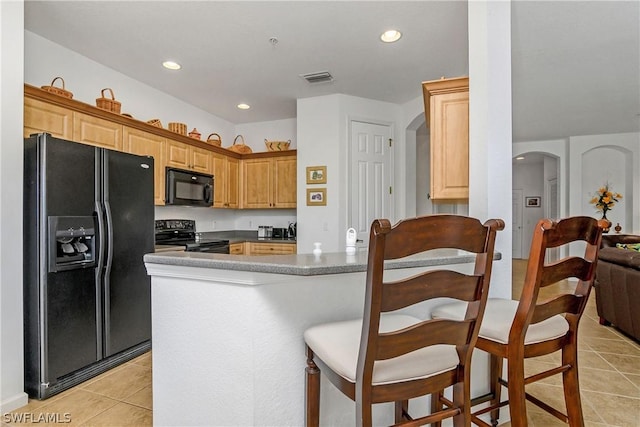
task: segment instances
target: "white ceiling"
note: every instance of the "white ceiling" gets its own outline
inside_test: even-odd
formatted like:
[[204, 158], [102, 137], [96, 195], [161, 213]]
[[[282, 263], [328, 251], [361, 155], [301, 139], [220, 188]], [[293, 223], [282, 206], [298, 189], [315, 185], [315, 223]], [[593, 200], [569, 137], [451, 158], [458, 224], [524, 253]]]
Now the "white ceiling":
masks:
[[[421, 95], [421, 81], [468, 75], [467, 1], [197, 1], [25, 1], [25, 28], [72, 50], [233, 123], [257, 122], [296, 117], [296, 99], [338, 93], [402, 104]], [[552, 139], [578, 135], [640, 131], [640, 1], [516, 1], [512, 4], [513, 141]], [[298, 75], [326, 70], [332, 73], [334, 82], [311, 85]], [[396, 44], [382, 44], [377, 37], [388, 28], [398, 28], [404, 35]], [[172, 58], [184, 66], [178, 73], [163, 69], [159, 63]], [[251, 110], [240, 111], [235, 106], [242, 101], [251, 104]], [[270, 43], [271, 36], [279, 39], [277, 44]]]

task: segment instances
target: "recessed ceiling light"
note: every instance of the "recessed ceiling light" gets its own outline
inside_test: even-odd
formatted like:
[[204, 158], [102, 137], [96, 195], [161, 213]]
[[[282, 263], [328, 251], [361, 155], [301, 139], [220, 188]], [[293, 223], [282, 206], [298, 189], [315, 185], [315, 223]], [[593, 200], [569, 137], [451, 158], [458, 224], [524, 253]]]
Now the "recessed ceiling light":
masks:
[[516, 160], [523, 160], [526, 158], [523, 156], [520, 156], [516, 157]]
[[237, 105], [238, 110], [239, 109], [241, 109], [245, 110], [250, 109], [250, 105], [249, 105], [245, 103], [241, 103]]
[[176, 62], [172, 61], [165, 61], [161, 64], [166, 68], [172, 70], [177, 70], [181, 69], [181, 65]]
[[396, 30], [388, 30], [383, 33], [380, 37], [381, 40], [386, 43], [390, 43], [398, 41], [402, 36], [402, 33]]

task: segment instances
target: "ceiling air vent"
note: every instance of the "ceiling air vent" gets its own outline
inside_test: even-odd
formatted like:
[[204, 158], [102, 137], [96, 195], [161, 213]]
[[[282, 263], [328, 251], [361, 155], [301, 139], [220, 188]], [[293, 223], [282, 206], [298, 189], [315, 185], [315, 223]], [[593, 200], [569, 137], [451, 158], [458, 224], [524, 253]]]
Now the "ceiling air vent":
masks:
[[320, 83], [329, 82], [333, 81], [333, 76], [327, 71], [321, 71], [323, 72], [318, 72], [299, 75], [303, 78], [307, 80], [307, 82], [314, 84], [315, 83]]

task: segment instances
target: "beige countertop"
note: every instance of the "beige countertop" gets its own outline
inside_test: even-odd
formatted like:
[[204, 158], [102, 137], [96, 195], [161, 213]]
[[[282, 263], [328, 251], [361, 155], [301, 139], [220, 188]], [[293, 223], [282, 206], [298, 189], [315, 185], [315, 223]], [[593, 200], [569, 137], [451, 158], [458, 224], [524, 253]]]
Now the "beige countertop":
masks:
[[[154, 264], [242, 271], [306, 276], [330, 274], [335, 274], [366, 271], [367, 263], [367, 251], [361, 251], [351, 256], [344, 253], [324, 253], [318, 256], [307, 254], [257, 256], [220, 254], [193, 252], [158, 254], [147, 254], [143, 257], [149, 271], [149, 266]], [[385, 262], [386, 268], [393, 269], [432, 266], [473, 262], [475, 258], [472, 254], [452, 249], [439, 249], [398, 260], [390, 260]], [[494, 259], [501, 259], [501, 253], [494, 253]]]

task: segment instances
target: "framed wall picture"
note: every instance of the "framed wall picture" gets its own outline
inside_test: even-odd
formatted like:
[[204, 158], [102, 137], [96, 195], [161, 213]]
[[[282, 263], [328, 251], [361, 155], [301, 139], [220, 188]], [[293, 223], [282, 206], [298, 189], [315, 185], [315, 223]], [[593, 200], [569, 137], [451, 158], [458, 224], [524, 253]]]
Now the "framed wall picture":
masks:
[[525, 207], [541, 207], [541, 197], [537, 196], [527, 196], [529, 197], [525, 197]]
[[326, 206], [326, 188], [307, 188], [307, 206]]
[[306, 184], [323, 184], [327, 182], [326, 173], [326, 166], [310, 166], [306, 168]]

